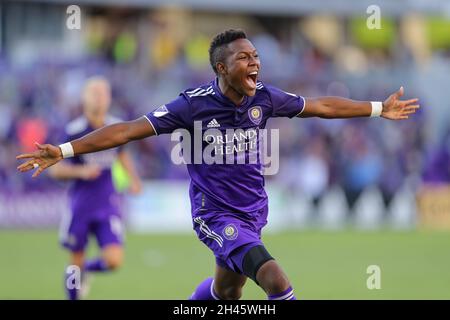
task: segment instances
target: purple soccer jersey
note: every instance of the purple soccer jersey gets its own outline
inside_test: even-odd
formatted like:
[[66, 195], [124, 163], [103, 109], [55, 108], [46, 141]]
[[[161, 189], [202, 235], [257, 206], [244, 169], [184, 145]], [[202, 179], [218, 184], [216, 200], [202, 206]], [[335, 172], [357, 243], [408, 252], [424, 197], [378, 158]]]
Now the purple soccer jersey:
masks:
[[[212, 149], [218, 155], [233, 156], [236, 164], [241, 150], [245, 153], [244, 157], [247, 161], [254, 150], [256, 162], [230, 165], [226, 163], [196, 164], [195, 159], [200, 154], [192, 154], [192, 163], [187, 165], [191, 180], [190, 194], [193, 214], [200, 210], [215, 211], [253, 212], [264, 207], [267, 203], [267, 196], [264, 189], [264, 177], [262, 173], [261, 157], [259, 148], [260, 138], [257, 130], [265, 128], [267, 120], [272, 117], [293, 117], [302, 112], [304, 105], [303, 98], [263, 84], [258, 82], [255, 97], [245, 97], [243, 103], [237, 108], [218, 88], [217, 79], [209, 84], [198, 88], [185, 91], [175, 100], [145, 115], [154, 128], [157, 135], [172, 132], [177, 129], [187, 129], [191, 134], [191, 144], [194, 151], [194, 122], [202, 122], [202, 152], [207, 148]], [[227, 129], [237, 130], [231, 135], [227, 134]], [[204, 135], [207, 130], [212, 133]]]
[[[96, 236], [98, 244], [102, 247], [111, 243], [121, 243], [120, 197], [115, 190], [112, 178], [111, 167], [121, 149], [115, 148], [100, 152], [76, 156], [67, 160], [76, 165], [91, 164], [98, 165], [101, 169], [101, 173], [95, 180], [89, 180], [75, 179], [72, 183], [69, 190], [70, 212], [70, 216], [62, 218], [60, 229], [60, 239], [62, 244], [69, 249], [73, 251], [83, 250], [87, 243], [90, 232]], [[95, 130], [90, 125], [86, 118], [82, 116], [74, 120], [67, 125], [65, 129], [66, 137], [64, 141], [70, 141], [81, 137]], [[121, 120], [108, 116], [106, 120], [106, 125], [115, 123]]]
[[[217, 78], [210, 83], [197, 88], [186, 90], [175, 100], [154, 110], [146, 115], [156, 134], [171, 133], [178, 129], [186, 129], [190, 134], [188, 143], [193, 151], [189, 156], [185, 155], [188, 171], [191, 178], [190, 195], [194, 228], [200, 240], [206, 244], [215, 254], [219, 265], [227, 267], [236, 272], [242, 272], [240, 263], [245, 253], [238, 249], [250, 244], [261, 244], [260, 236], [261, 230], [267, 222], [267, 195], [264, 189], [264, 181], [262, 155], [260, 151], [263, 143], [260, 129], [264, 129], [269, 118], [274, 117], [294, 117], [303, 111], [305, 103], [304, 98], [258, 82], [256, 93], [253, 97], [245, 97], [241, 105], [237, 106], [220, 92]], [[222, 161], [209, 162], [204, 159], [205, 154]], [[201, 148], [196, 150], [196, 145], [200, 144]], [[228, 163], [230, 156], [233, 164]], [[201, 137], [200, 143], [197, 136]]]

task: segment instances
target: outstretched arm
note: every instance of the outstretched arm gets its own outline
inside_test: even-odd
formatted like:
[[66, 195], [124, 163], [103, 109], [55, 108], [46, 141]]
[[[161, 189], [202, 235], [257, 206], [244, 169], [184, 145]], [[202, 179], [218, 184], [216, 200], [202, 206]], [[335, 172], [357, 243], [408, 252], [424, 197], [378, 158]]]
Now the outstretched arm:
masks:
[[[152, 126], [144, 116], [140, 118], [132, 121], [123, 122], [103, 127], [92, 132], [76, 140], [70, 141], [71, 148], [73, 149], [73, 154], [76, 155], [95, 152], [119, 146], [134, 140], [140, 139], [154, 135], [155, 133]], [[21, 172], [25, 172], [33, 169], [38, 168], [33, 175], [34, 178], [47, 168], [53, 165], [63, 159], [63, 152], [60, 147], [49, 144], [40, 145], [36, 143], [38, 150], [32, 153], [18, 155], [16, 159], [30, 159], [16, 168]]]
[[398, 91], [390, 95], [382, 104], [378, 103], [380, 110], [374, 110], [377, 106], [373, 106], [371, 102], [367, 101], [358, 101], [337, 97], [305, 98], [305, 108], [299, 117], [318, 117], [331, 119], [336, 118], [366, 117], [373, 116], [380, 116], [388, 119], [395, 120], [408, 119], [408, 115], [415, 113], [419, 106], [417, 103], [418, 99], [400, 100], [400, 99], [404, 92], [403, 87], [401, 87]]

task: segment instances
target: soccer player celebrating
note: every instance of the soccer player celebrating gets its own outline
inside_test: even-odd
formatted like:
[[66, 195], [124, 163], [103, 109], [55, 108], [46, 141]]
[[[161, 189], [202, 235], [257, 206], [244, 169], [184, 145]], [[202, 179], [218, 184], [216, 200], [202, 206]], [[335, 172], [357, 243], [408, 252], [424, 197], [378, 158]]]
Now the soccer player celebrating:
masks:
[[[212, 41], [209, 52], [211, 65], [217, 77], [208, 84], [185, 91], [175, 100], [136, 120], [109, 125], [84, 136], [57, 146], [47, 144], [38, 146], [38, 150], [32, 153], [19, 155], [17, 159], [29, 159], [17, 168], [22, 172], [38, 167], [33, 176], [37, 176], [44, 170], [65, 158], [112, 148], [138, 139], [172, 132], [178, 128], [191, 133], [189, 143], [196, 149], [196, 133], [202, 135], [200, 152], [196, 150], [186, 162], [191, 179], [190, 191], [193, 225], [199, 239], [214, 252], [216, 260], [216, 270], [214, 278], [205, 279], [192, 294], [191, 299], [239, 299], [247, 278], [251, 278], [265, 291], [269, 299], [294, 300], [295, 296], [289, 280], [277, 262], [266, 250], [261, 240], [261, 230], [267, 224], [268, 200], [264, 188], [263, 166], [259, 149], [260, 137], [256, 141], [251, 141], [271, 117], [301, 117], [342, 118], [380, 116], [392, 120], [405, 119], [419, 107], [416, 99], [402, 101], [403, 87], [382, 102], [367, 102], [333, 97], [307, 98], [286, 92], [258, 81], [258, 75], [261, 67], [257, 51], [241, 30], [228, 30], [216, 36]], [[209, 151], [216, 156], [221, 154], [227, 157], [227, 163], [197, 160]], [[227, 164], [230, 156], [240, 163]], [[228, 134], [230, 130], [239, 130], [240, 134]], [[247, 161], [256, 154], [257, 161]], [[242, 151], [246, 160], [242, 164]]]
[[[72, 157], [70, 163], [61, 162], [51, 167], [49, 173], [53, 178], [73, 181], [70, 191], [70, 216], [62, 218], [60, 235], [62, 245], [71, 252], [70, 264], [81, 268], [82, 281], [80, 290], [73, 286], [67, 285], [67, 279], [65, 283], [66, 294], [69, 299], [78, 299], [83, 297], [88, 291], [87, 272], [105, 272], [117, 269], [121, 264], [123, 258], [121, 216], [119, 207], [120, 201], [113, 185], [111, 169], [112, 164], [118, 159], [130, 177], [130, 192], [135, 194], [140, 192], [141, 183], [130, 157], [126, 151], [120, 148], [116, 148], [97, 153]], [[119, 121], [108, 114], [111, 98], [111, 91], [109, 82], [101, 77], [94, 77], [87, 80], [84, 87], [82, 99], [84, 114], [67, 125], [65, 131], [68, 140], [77, 139], [94, 130]], [[88, 243], [88, 237], [90, 233], [94, 234], [101, 249], [101, 256], [91, 260], [85, 260], [85, 249]], [[65, 278], [70, 278], [71, 273], [67, 273]]]

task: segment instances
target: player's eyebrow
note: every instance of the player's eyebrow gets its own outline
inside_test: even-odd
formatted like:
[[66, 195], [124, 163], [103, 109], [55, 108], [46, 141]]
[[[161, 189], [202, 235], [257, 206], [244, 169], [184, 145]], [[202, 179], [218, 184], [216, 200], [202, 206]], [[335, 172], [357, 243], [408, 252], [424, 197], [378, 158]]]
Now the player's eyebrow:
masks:
[[257, 50], [256, 49], [252, 51], [240, 51], [236, 53], [238, 54], [242, 54], [240, 53], [249, 54], [257, 53]]

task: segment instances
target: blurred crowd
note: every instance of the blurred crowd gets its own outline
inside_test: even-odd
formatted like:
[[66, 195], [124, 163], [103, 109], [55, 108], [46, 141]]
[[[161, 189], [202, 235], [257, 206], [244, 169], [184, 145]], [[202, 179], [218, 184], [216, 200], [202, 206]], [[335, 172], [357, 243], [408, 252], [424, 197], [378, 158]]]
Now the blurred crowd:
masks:
[[[422, 88], [408, 79], [414, 68], [414, 61], [408, 56], [397, 57], [385, 53], [373, 55], [363, 51], [355, 53], [354, 47], [335, 55], [324, 52], [300, 35], [295, 43], [268, 32], [249, 34], [261, 56], [262, 64], [261, 80], [291, 92], [306, 96], [337, 95], [360, 100], [383, 100], [401, 85], [405, 85], [406, 98], [419, 97], [422, 109], [409, 120], [396, 122], [379, 119], [328, 120], [318, 119], [271, 119], [269, 128], [280, 128], [280, 172], [267, 178], [294, 192], [302, 192], [316, 201], [332, 186], [341, 185], [351, 206], [361, 192], [374, 185], [380, 189], [387, 204], [397, 190], [407, 183], [417, 187], [424, 181], [433, 183], [450, 182], [450, 130], [431, 143], [427, 138], [428, 120], [427, 101], [421, 98]], [[64, 125], [81, 114], [80, 91], [86, 78], [93, 75], [104, 75], [111, 81], [113, 89], [112, 114], [126, 120], [134, 119], [175, 98], [183, 90], [213, 79], [214, 75], [209, 65], [207, 53], [210, 37], [200, 34], [193, 35], [181, 47], [163, 34], [151, 38], [144, 64], [139, 40], [128, 32], [124, 32], [112, 42], [97, 46], [86, 54], [75, 59], [56, 55], [46, 59], [42, 57], [26, 65], [16, 65], [5, 54], [0, 59], [0, 190], [4, 192], [21, 192], [30, 190], [59, 188], [59, 184], [46, 176], [32, 180], [29, 174], [19, 174], [14, 170], [18, 164], [14, 155], [34, 150], [34, 142], [62, 143]], [[142, 179], [188, 179], [185, 167], [173, 165], [170, 159], [172, 144], [169, 137], [157, 137], [131, 143], [128, 147], [132, 153]]]

